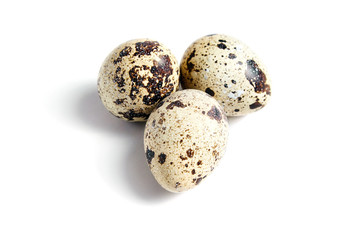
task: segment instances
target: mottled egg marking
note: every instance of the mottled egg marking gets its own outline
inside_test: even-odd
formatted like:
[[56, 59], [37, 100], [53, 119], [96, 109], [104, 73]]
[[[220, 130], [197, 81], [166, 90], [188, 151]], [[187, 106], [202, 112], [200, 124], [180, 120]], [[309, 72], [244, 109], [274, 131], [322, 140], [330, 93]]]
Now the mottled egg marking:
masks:
[[228, 137], [228, 121], [221, 105], [214, 98], [199, 90], [187, 90], [179, 91], [162, 100], [151, 114], [146, 124], [144, 136], [144, 146], [146, 159], [153, 175], [160, 185], [167, 190], [173, 192], [180, 192], [188, 190], [196, 186], [212, 172], [224, 154]]
[[170, 51], [163, 45], [156, 41], [148, 39], [137, 39], [123, 43], [112, 51], [105, 60], [100, 70], [98, 81], [98, 89], [99, 95], [105, 107], [114, 115], [125, 120], [132, 121], [145, 121], [158, 102], [164, 98], [177, 90], [179, 83], [179, 68], [176, 59]]
[[181, 62], [180, 69], [180, 76], [182, 87], [186, 89], [196, 89], [204, 91], [218, 100], [223, 106], [225, 111], [228, 116], [237, 116], [244, 115], [259, 110], [267, 104], [270, 98], [271, 92], [271, 82], [264, 66], [258, 57], [245, 44], [234, 38], [229, 36], [217, 34], [213, 34], [201, 38], [192, 43], [186, 51]]

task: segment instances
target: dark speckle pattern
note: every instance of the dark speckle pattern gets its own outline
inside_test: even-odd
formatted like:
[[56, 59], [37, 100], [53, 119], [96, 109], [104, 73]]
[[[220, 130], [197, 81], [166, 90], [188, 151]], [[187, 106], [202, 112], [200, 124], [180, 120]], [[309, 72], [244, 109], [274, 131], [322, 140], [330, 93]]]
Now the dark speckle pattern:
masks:
[[154, 151], [150, 150], [152, 149], [147, 148], [146, 152], [146, 156], [148, 164], [151, 164], [151, 162], [155, 155]]
[[207, 93], [211, 96], [214, 96], [215, 95], [214, 91], [209, 88], [206, 88], [205, 91]]
[[257, 101], [255, 102], [249, 106], [251, 108], [249, 109], [254, 109], [259, 108], [263, 106], [259, 101]]
[[197, 185], [201, 182], [203, 178], [199, 177], [199, 179], [198, 177], [195, 183]]
[[172, 110], [175, 108], [173, 107], [184, 108], [187, 106], [183, 104], [180, 100], [176, 100], [176, 101], [170, 103], [166, 108], [166, 109], [171, 110]]
[[193, 50], [186, 62], [187, 62], [187, 67], [189, 72], [191, 72], [194, 67], [194, 64], [190, 62], [191, 60], [195, 55], [196, 50]]
[[237, 56], [235, 54], [231, 53], [228, 55], [229, 60], [230, 59], [235, 59]]
[[191, 148], [186, 151], [188, 157], [191, 158], [194, 156], [194, 152]]
[[212, 152], [212, 153], [215, 158], [215, 161], [217, 161], [219, 157], [219, 152], [215, 150]]
[[[173, 83], [169, 83], [168, 78], [173, 72], [172, 64], [168, 55], [161, 55], [159, 61], [154, 60], [153, 64], [154, 64], [151, 68], [145, 65], [141, 66], [135, 66], [129, 70], [129, 75], [131, 80], [131, 84], [130, 99], [135, 100], [140, 92], [140, 88], [146, 88], [148, 94], [143, 96], [143, 103], [147, 105], [151, 105], [155, 103], [169, 95], [174, 89]], [[141, 73], [148, 70], [152, 73], [152, 77], [145, 75], [145, 76]], [[147, 85], [144, 84], [145, 80], [147, 80]]]
[[149, 114], [144, 113], [140, 112], [135, 112], [134, 110], [130, 110], [126, 112], [118, 112], [118, 114], [123, 116], [126, 119], [130, 121], [134, 120], [134, 118], [139, 118], [145, 120], [149, 117]]
[[[122, 59], [124, 56], [128, 56], [131, 52], [131, 47], [127, 46], [125, 46], [124, 49], [121, 50], [118, 57], [112, 62], [115, 64], [116, 64], [122, 61]], [[118, 72], [118, 69], [117, 70]]]
[[166, 160], [166, 155], [163, 153], [162, 152], [159, 156], [159, 161], [157, 161], [161, 164], [164, 164]]
[[146, 41], [142, 42], [137, 42], [135, 47], [136, 51], [134, 54], [134, 56], [139, 56], [139, 57], [143, 55], [149, 55], [154, 51], [158, 50], [159, 44], [157, 41]]
[[212, 107], [208, 112], [207, 115], [212, 119], [216, 120], [216, 121], [220, 122], [222, 118], [222, 114], [220, 110], [217, 107], [213, 106]]
[[267, 79], [265, 74], [263, 72], [258, 66], [258, 64], [253, 60], [247, 60], [247, 68], [245, 74], [247, 79], [254, 88], [256, 93], [266, 92], [269, 95], [271, 95], [271, 92], [270, 87], [266, 82]]
[[124, 77], [125, 71], [122, 71], [121, 73], [121, 68], [119, 67], [118, 66], [114, 76], [113, 81], [113, 82], [117, 84], [118, 88], [121, 88], [125, 86], [125, 81]]
[[218, 46], [217, 47], [221, 49], [226, 49], [227, 47], [225, 44], [221, 43], [216, 45]]
[[125, 99], [117, 99], [113, 102], [117, 105], [119, 105], [124, 102]]

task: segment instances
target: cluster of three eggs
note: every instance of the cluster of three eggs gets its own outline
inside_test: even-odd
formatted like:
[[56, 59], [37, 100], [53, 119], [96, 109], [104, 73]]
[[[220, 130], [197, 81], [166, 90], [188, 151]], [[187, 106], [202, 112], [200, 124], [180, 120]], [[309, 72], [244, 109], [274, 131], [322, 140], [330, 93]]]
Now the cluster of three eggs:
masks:
[[[100, 70], [98, 82], [98, 92], [105, 107], [115, 116], [130, 121], [147, 121], [144, 136], [144, 145], [147, 162], [154, 176], [160, 185], [171, 192], [181, 192], [192, 188], [197, 185], [212, 172], [225, 152], [228, 134], [228, 127], [227, 116], [241, 116], [258, 110], [265, 106], [271, 94], [270, 81], [267, 77], [266, 71], [260, 60], [246, 45], [234, 38], [224, 35], [215, 34], [202, 37], [189, 46], [184, 55], [179, 68], [176, 59], [169, 49], [158, 42], [147, 39], [139, 39], [126, 42], [113, 50], [105, 60]], [[180, 82], [184, 90], [178, 91]]]

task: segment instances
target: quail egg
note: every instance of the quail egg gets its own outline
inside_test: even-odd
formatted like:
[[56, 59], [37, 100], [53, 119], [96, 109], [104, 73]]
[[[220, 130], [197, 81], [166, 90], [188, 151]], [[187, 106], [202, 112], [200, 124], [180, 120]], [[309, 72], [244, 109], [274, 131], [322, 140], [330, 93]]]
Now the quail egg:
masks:
[[123, 43], [112, 51], [105, 60], [102, 65], [99, 73], [98, 82], [98, 93], [105, 107], [114, 115], [122, 119], [130, 121], [145, 121], [158, 102], [172, 93], [176, 91], [179, 85], [179, 67], [176, 59], [169, 49], [160, 43], [149, 39], [137, 39]]
[[171, 192], [182, 192], [193, 188], [205, 179], [213, 170], [217, 165], [224, 154], [228, 137], [228, 121], [221, 105], [212, 97], [202, 91], [190, 89], [176, 92], [158, 103], [157, 107], [151, 114], [146, 123], [144, 135], [144, 148], [147, 161], [152, 173], [157, 181], [162, 187]]
[[268, 103], [271, 93], [271, 83], [266, 70], [263, 64], [254, 52], [249, 49], [244, 43], [230, 36], [218, 34], [214, 34], [200, 38], [190, 45], [183, 56], [180, 67], [180, 81], [184, 89], [196, 89], [204, 91], [218, 100], [223, 107], [228, 116], [241, 116], [258, 110], [262, 108]]

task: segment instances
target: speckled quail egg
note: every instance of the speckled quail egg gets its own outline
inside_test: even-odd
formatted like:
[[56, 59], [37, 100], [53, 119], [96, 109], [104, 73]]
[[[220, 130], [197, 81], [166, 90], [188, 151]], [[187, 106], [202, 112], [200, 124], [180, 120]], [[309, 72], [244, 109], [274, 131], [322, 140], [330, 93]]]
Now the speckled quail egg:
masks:
[[146, 124], [144, 136], [144, 148], [147, 161], [152, 173], [157, 181], [162, 187], [171, 192], [181, 192], [191, 189], [197, 185], [210, 174], [223, 156], [225, 151], [228, 137], [228, 121], [222, 107], [215, 99], [204, 92], [197, 90], [190, 89], [176, 92], [163, 100], [158, 104], [156, 109], [151, 114]]
[[179, 67], [175, 57], [168, 48], [156, 41], [148, 39], [137, 39], [123, 43], [112, 51], [105, 60], [101, 67], [98, 79], [98, 89], [99, 95], [105, 107], [114, 115], [120, 118], [130, 121], [145, 121], [158, 102], [167, 96], [176, 91], [179, 85]]
[[271, 83], [266, 70], [258, 57], [245, 44], [234, 38], [229, 36], [218, 34], [214, 34], [200, 38], [190, 45], [186, 51], [181, 62], [180, 69], [180, 80], [183, 88], [188, 90], [188, 88], [201, 90], [206, 92], [218, 100], [223, 106], [227, 116], [241, 116], [258, 110], [265, 106], [268, 102], [271, 94]]

